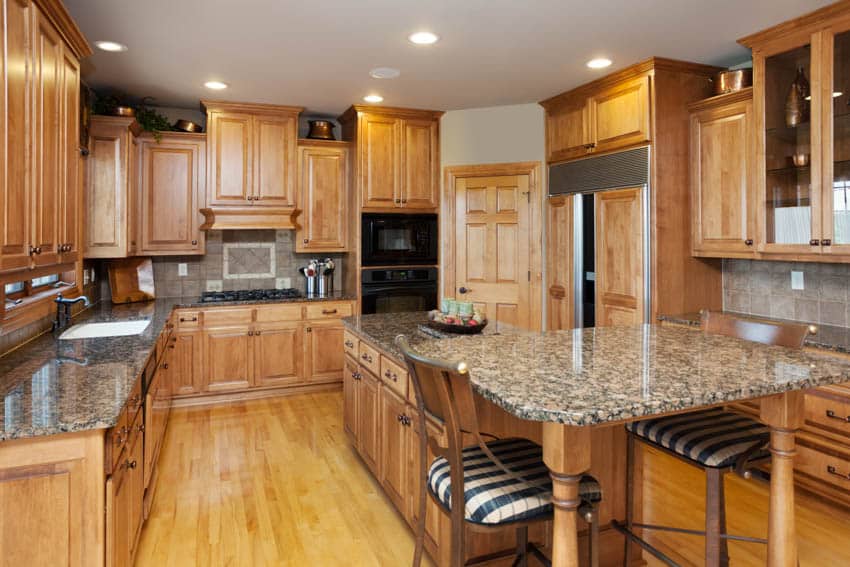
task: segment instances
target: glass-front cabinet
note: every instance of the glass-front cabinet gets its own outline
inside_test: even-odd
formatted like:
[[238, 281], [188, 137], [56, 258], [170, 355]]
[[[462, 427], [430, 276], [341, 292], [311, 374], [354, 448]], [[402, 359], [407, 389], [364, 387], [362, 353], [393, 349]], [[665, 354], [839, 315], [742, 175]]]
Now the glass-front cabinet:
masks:
[[773, 255], [790, 258], [827, 260], [826, 255], [835, 256], [834, 261], [850, 261], [850, 9], [847, 15], [829, 20], [814, 20], [760, 33], [741, 41], [753, 49], [754, 81], [754, 122], [757, 171], [756, 175], [758, 251], [766, 257]]

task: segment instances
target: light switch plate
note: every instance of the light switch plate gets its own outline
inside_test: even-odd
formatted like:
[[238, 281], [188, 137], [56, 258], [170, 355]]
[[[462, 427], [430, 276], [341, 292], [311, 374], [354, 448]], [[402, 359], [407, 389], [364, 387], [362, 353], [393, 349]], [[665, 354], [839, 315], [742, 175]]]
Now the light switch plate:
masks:
[[291, 278], [287, 277], [280, 278], [276, 278], [275, 285], [276, 289], [286, 289], [291, 288]]
[[791, 270], [791, 290], [804, 290], [804, 271]]
[[223, 280], [206, 280], [206, 291], [211, 292], [219, 292], [223, 291]]
[[178, 263], [178, 276], [183, 277], [188, 276], [188, 267], [186, 263]]

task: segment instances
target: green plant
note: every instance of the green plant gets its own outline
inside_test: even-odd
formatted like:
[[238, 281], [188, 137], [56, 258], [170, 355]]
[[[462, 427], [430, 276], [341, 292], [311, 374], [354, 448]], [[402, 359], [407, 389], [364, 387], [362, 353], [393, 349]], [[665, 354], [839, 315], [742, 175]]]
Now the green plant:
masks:
[[165, 115], [159, 113], [154, 107], [150, 105], [151, 97], [146, 97], [136, 104], [129, 103], [126, 95], [122, 93], [112, 93], [104, 95], [96, 95], [92, 104], [92, 114], [109, 115], [114, 113], [116, 106], [129, 106], [135, 110], [135, 118], [144, 130], [152, 132], [157, 143], [161, 140], [161, 132], [173, 131], [174, 129], [169, 120]]

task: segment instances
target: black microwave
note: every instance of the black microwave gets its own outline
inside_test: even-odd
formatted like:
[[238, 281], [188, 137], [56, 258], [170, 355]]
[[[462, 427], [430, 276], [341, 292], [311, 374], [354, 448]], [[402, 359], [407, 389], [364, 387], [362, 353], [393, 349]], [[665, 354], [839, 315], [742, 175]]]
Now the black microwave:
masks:
[[436, 214], [386, 214], [364, 213], [362, 217], [362, 266], [403, 266], [434, 265], [438, 263], [438, 218]]

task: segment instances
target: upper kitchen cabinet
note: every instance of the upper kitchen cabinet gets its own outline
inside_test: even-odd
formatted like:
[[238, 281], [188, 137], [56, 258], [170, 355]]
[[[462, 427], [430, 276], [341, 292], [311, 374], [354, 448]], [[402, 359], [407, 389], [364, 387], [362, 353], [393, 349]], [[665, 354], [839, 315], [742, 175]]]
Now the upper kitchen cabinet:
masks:
[[343, 126], [344, 139], [354, 141], [356, 150], [356, 187], [363, 212], [391, 211], [396, 212], [437, 211], [439, 204], [439, 121], [442, 112], [381, 107], [370, 107], [354, 105], [339, 118]]
[[141, 128], [134, 118], [103, 116], [93, 116], [91, 120], [87, 180], [85, 195], [86, 226], [84, 258], [122, 258], [135, 255], [137, 251], [136, 223], [137, 219], [139, 145], [137, 137], [141, 132]]
[[2, 5], [2, 35], [5, 47], [1, 56], [3, 87], [0, 94], [5, 111], [0, 126], [5, 150], [0, 165], [2, 182], [0, 192], [0, 272], [73, 263], [78, 260], [80, 219], [79, 87], [79, 59], [91, 54], [91, 49], [60, 3], [47, 1], [3, 0]]
[[690, 123], [692, 251], [695, 256], [749, 258], [755, 254], [754, 242], [756, 231], [755, 197], [753, 193], [753, 166], [752, 89], [748, 88], [738, 92], [713, 97], [690, 105]]
[[850, 262], [850, 213], [847, 188], [850, 181], [850, 41], [850, 4], [839, 3], [739, 40], [753, 50], [754, 80], [755, 177], [757, 224], [757, 249], [764, 258]]
[[624, 79], [619, 73], [540, 102], [547, 112], [546, 126], [547, 150], [547, 162], [565, 161], [596, 153], [603, 153], [627, 148], [650, 142], [650, 76], [648, 72]]
[[348, 234], [348, 218], [347, 212], [350, 169], [350, 145], [344, 142], [316, 140], [300, 140], [298, 147], [298, 208], [302, 211], [297, 218], [298, 227], [296, 231], [296, 252], [347, 252]]
[[200, 231], [202, 217], [199, 212], [206, 186], [205, 180], [206, 138], [205, 134], [174, 133], [161, 133], [159, 140], [148, 134], [139, 139], [140, 151], [139, 191], [140, 195], [139, 250], [141, 255], [192, 254], [204, 254], [204, 233]]
[[202, 101], [207, 113], [207, 180], [206, 203], [201, 210], [205, 218], [201, 230], [249, 228], [290, 229], [295, 227], [292, 217], [296, 208], [297, 144], [298, 116], [302, 109], [297, 107], [255, 104]]

